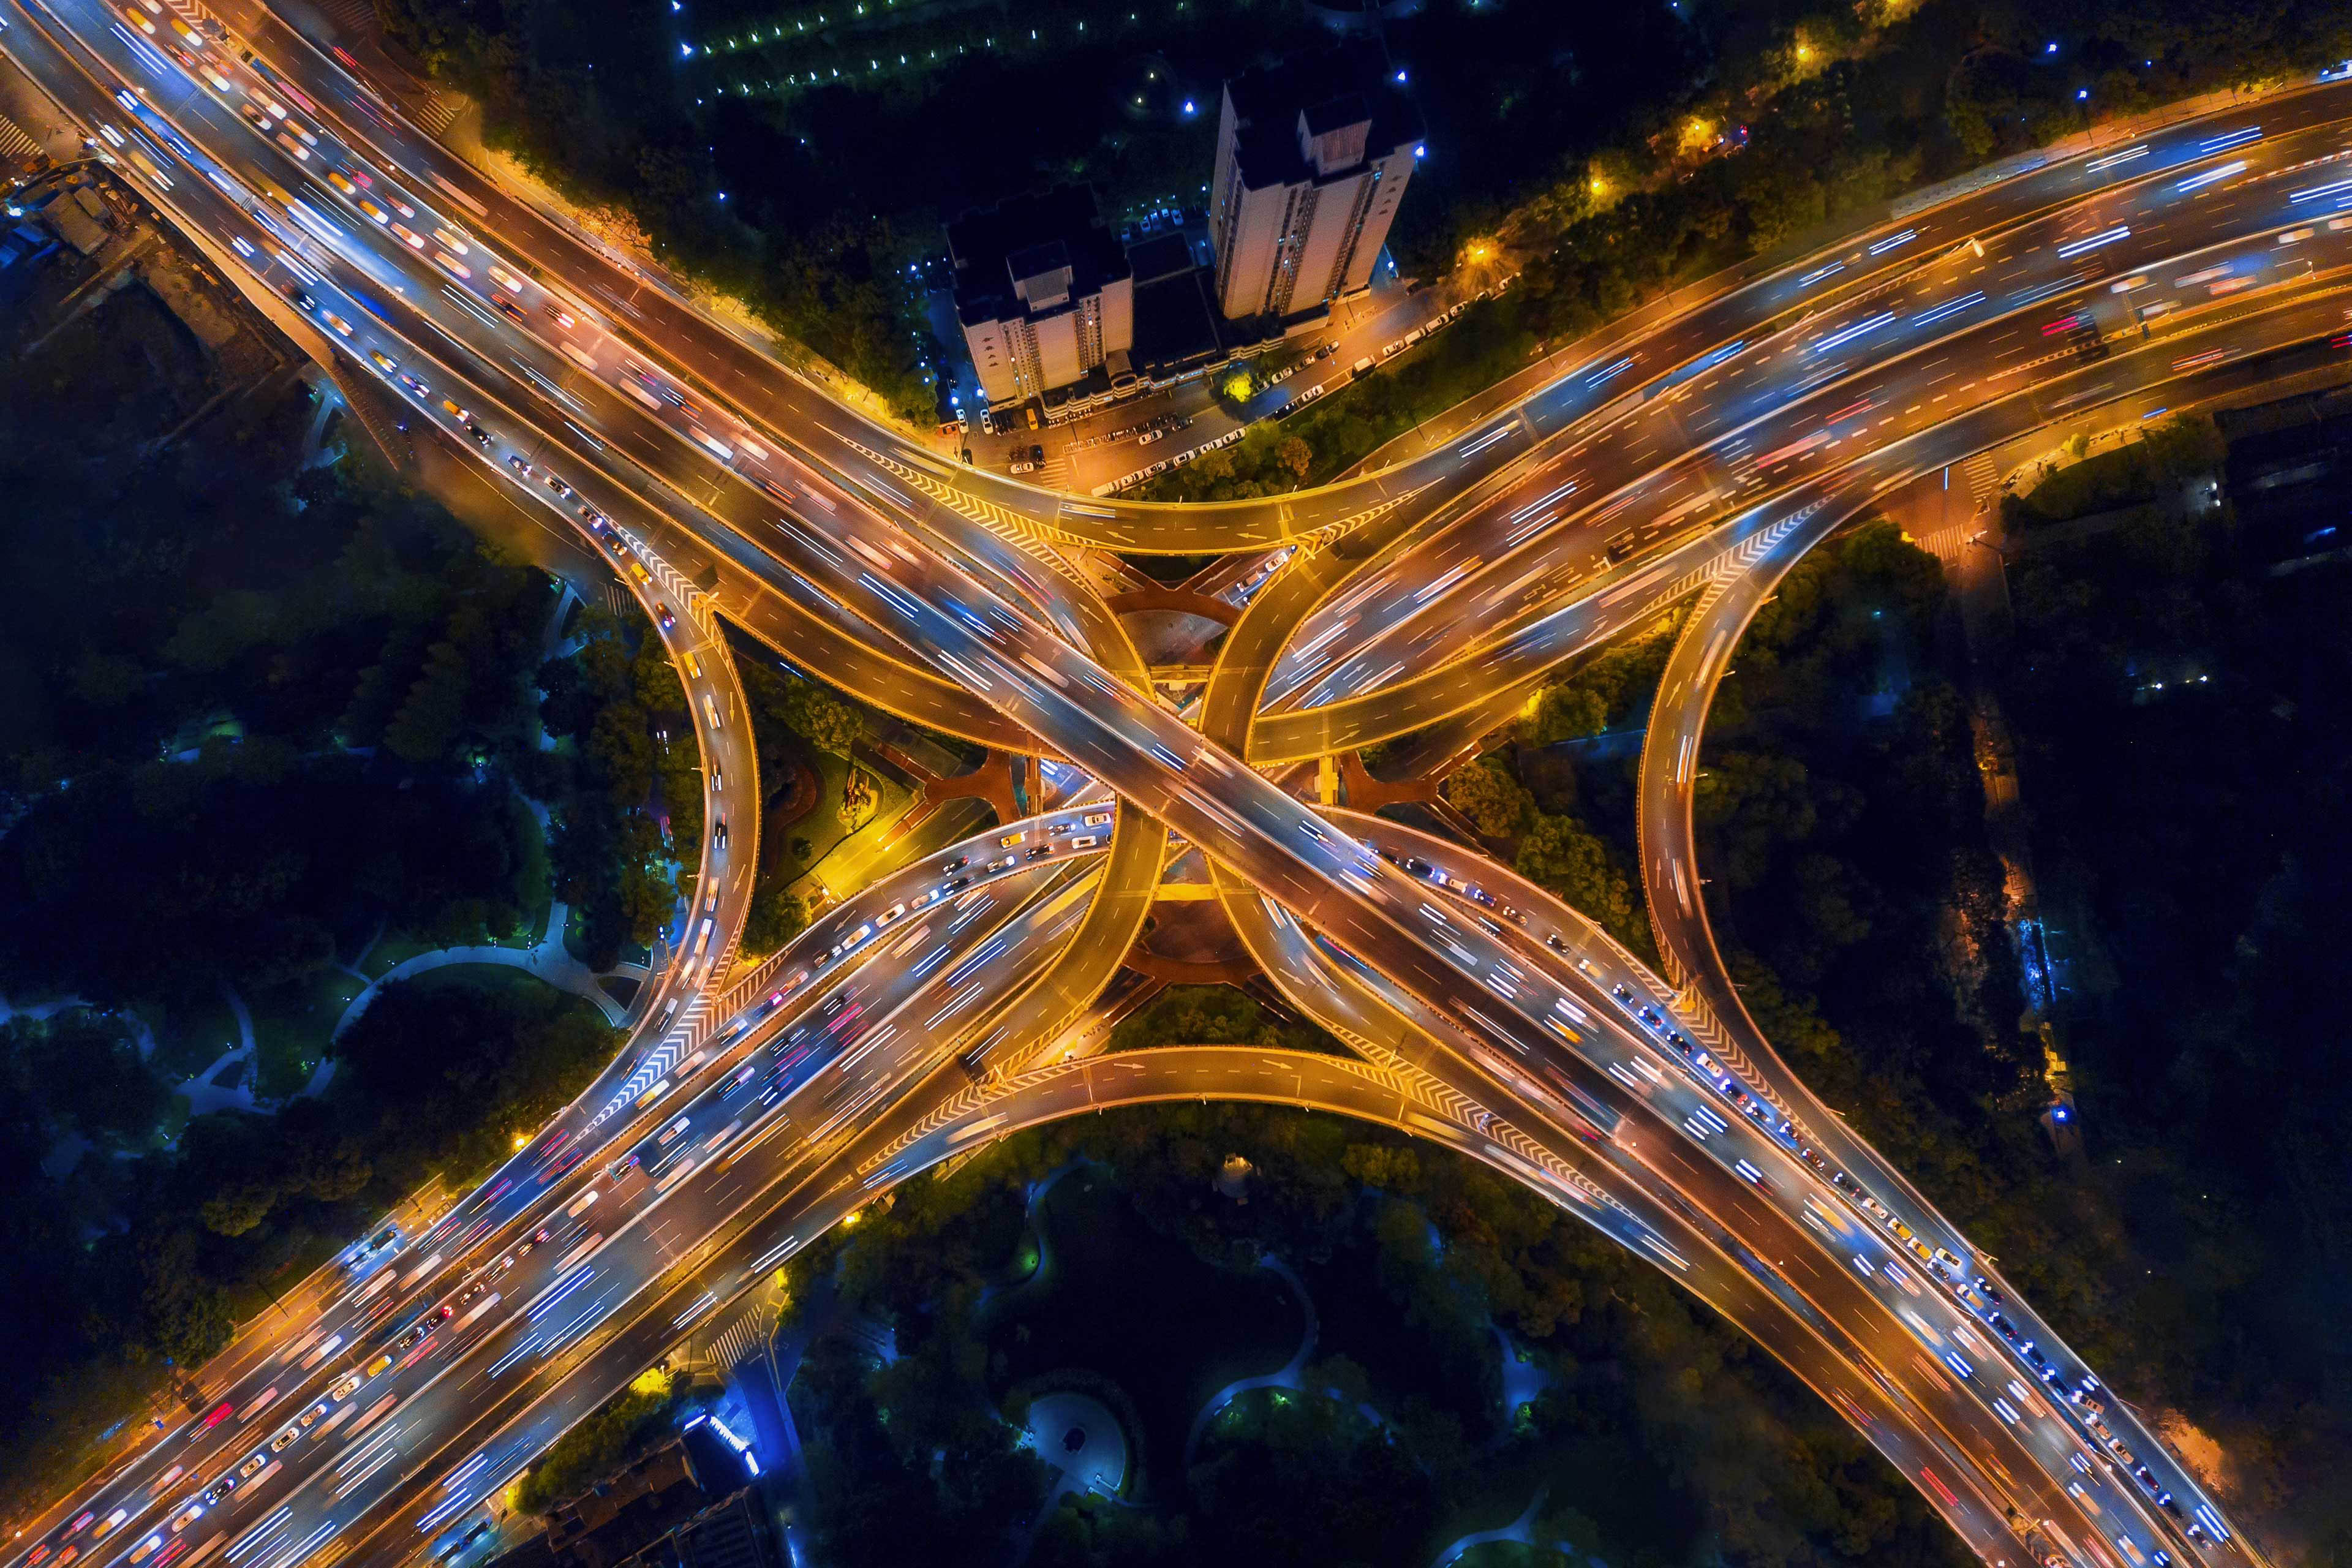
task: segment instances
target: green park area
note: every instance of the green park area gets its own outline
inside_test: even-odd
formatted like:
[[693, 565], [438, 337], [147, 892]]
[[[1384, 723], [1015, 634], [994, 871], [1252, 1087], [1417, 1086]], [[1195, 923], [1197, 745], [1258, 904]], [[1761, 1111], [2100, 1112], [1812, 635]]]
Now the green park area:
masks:
[[[12, 543], [76, 591], [28, 596], [0, 627], [0, 1051], [12, 1086], [7, 1255], [20, 1280], [0, 1318], [17, 1352], [0, 1381], [0, 1478], [38, 1490], [96, 1461], [100, 1439], [383, 1212], [434, 1177], [461, 1184], [487, 1167], [611, 1058], [617, 1037], [596, 1008], [512, 969], [459, 966], [369, 991], [403, 957], [456, 947], [529, 944], [562, 899], [608, 962], [670, 909], [673, 855], [693, 853], [700, 790], [681, 787], [657, 731], [686, 734], [683, 695], [666, 661], [640, 658], [649, 630], [566, 603], [553, 579], [487, 544], [354, 449], [302, 382], [279, 374], [221, 397], [217, 374], [134, 288], [72, 321], [0, 387], [0, 481], [10, 489]], [[211, 410], [185, 440], [155, 441], [192, 407]]]
[[[2013, 936], [2005, 868], [1991, 847], [1957, 622], [1940, 564], [1885, 521], [1864, 521], [1805, 558], [1746, 633], [1709, 717], [1694, 805], [1712, 924], [1750, 1012], [1794, 1069], [1988, 1250], [2076, 1349], [2150, 1412], [2200, 1411], [2184, 1437], [2242, 1456], [2231, 1488], [2285, 1500], [2292, 1530], [2340, 1542], [2351, 1523], [2315, 1479], [2336, 1467], [2352, 1433], [2309, 1412], [2282, 1365], [2342, 1362], [2328, 1287], [2303, 1266], [2352, 1222], [2336, 1183], [2318, 1180], [2328, 1115], [2299, 1087], [2329, 1077], [2338, 1047], [2316, 980], [2341, 929], [2345, 818], [2326, 805], [2352, 745], [2341, 569], [2272, 572], [2204, 482], [2221, 473], [2222, 444], [2209, 422], [2180, 422], [2063, 462], [2009, 502], [2011, 621], [1989, 685], [2013, 734], [2046, 924]], [[1504, 744], [1449, 778], [1444, 793], [1488, 846], [1644, 955], [1654, 952], [1636, 868], [1634, 783], [1649, 706], [1679, 618], [1672, 616], [1547, 686]], [[2073, 1091], [2083, 1144], [2056, 1148], [2040, 1121], [2056, 1081]]]
[[[1451, 1154], [1344, 1119], [1213, 1104], [1130, 1110], [1004, 1140], [941, 1177], [919, 1178], [789, 1265], [786, 1334], [810, 1337], [790, 1392], [807, 1451], [818, 1549], [845, 1565], [988, 1554], [1034, 1529], [1030, 1562], [1052, 1564], [1429, 1564], [1460, 1539], [1526, 1519], [1536, 1562], [1954, 1563], [1964, 1556], [1907, 1487], [1811, 1394], [1702, 1306], [1549, 1204]], [[1031, 1399], [1066, 1389], [1091, 1397], [1120, 1422], [1130, 1468], [1117, 1498], [1054, 1491], [1048, 1447], [1031, 1447], [1021, 1424]]]

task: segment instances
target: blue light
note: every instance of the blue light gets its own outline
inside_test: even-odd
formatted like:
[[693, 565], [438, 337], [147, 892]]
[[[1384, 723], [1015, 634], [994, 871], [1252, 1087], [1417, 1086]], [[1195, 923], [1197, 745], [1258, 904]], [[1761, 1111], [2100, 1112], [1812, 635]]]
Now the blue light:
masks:
[[1197, 111], [1195, 101], [1189, 99], [1182, 105], [1182, 112], [1187, 116], [1194, 115]]
[[2055, 55], [2058, 51], [2059, 45], [2053, 41], [2046, 44], [2045, 53], [2049, 55]]
[[2053, 1111], [2053, 1121], [2063, 1124], [2070, 1120], [2070, 1111], [2068, 1107], [2061, 1105], [2054, 1108]]
[[2090, 95], [2087, 88], [2078, 89], [2077, 95], [2078, 101], [2086, 100]]
[[690, 58], [695, 51], [693, 46], [682, 41], [680, 45], [681, 52], [681, 58]]
[[1425, 145], [1417, 145], [1414, 151], [1414, 155], [1416, 159], [1425, 158]]
[[1400, 84], [1405, 83], [1407, 79], [1407, 72], [1400, 68], [1395, 74], [1394, 80]]

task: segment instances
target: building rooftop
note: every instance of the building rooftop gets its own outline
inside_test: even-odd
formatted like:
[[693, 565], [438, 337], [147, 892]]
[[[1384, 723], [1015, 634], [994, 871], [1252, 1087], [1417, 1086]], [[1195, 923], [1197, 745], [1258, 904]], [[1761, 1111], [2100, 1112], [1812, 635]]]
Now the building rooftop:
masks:
[[1198, 265], [1190, 242], [1184, 232], [1172, 230], [1155, 234], [1129, 246], [1127, 255], [1138, 289], [1161, 279], [1188, 270]]
[[1218, 357], [1226, 348], [1222, 336], [1221, 317], [1213, 302], [1213, 274], [1202, 268], [1188, 268], [1155, 278], [1136, 289], [1134, 303], [1134, 341], [1130, 357], [1134, 367], [1149, 379], [1160, 379]]
[[1011, 198], [995, 206], [970, 211], [948, 225], [947, 237], [955, 271], [954, 291], [959, 318], [964, 325], [1045, 313], [1070, 300], [1098, 292], [1106, 284], [1130, 276], [1127, 257], [1116, 238], [1101, 223], [1090, 188], [1068, 184], [1039, 194]]
[[[1423, 121], [1409, 96], [1389, 73], [1378, 51], [1365, 46], [1349, 46], [1246, 72], [1226, 82], [1238, 124], [1236, 153], [1245, 184], [1252, 188], [1302, 182], [1335, 174], [1424, 138]], [[1352, 154], [1344, 163], [1318, 168], [1309, 155], [1309, 143], [1328, 148], [1336, 138]], [[1354, 126], [1366, 126], [1360, 147], [1347, 133]]]

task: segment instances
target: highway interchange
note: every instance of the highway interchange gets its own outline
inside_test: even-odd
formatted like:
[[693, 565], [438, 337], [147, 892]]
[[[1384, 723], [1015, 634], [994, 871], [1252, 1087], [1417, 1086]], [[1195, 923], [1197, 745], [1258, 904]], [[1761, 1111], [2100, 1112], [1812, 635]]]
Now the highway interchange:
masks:
[[[529, 499], [592, 537], [657, 619], [687, 680], [726, 847], [709, 847], [666, 971], [622, 1057], [502, 1171], [388, 1258], [354, 1252], [349, 1288], [263, 1357], [206, 1379], [206, 1408], [26, 1528], [26, 1568], [399, 1560], [436, 1541], [568, 1426], [826, 1226], [974, 1140], [1104, 1104], [1213, 1095], [1319, 1106], [1434, 1137], [1523, 1181], [1669, 1272], [1756, 1337], [1857, 1426], [1989, 1563], [2259, 1562], [2208, 1494], [1905, 1179], [1807, 1093], [1737, 1004], [1697, 900], [1688, 795], [1707, 701], [1738, 633], [1790, 563], [1884, 490], [2065, 416], [2111, 406], [2119, 423], [2340, 350], [2352, 254], [2352, 95], [2323, 84], [2026, 173], [1792, 263], [1749, 268], [1612, 325], [1565, 373], [1443, 446], [1370, 477], [1276, 500], [1186, 509], [1060, 497], [942, 461], [761, 353], [659, 280], [486, 182], [264, 11], [225, 37], [162, 1], [8, 0], [3, 47], [124, 162], [126, 175], [232, 276]], [[1694, 595], [1643, 755], [1643, 875], [1675, 990], [1545, 893], [1455, 846], [1298, 798], [1319, 757], [1404, 734], [1432, 760], [1465, 753], [1568, 658]], [[1076, 777], [1038, 813], [894, 868], [754, 969], [734, 962], [757, 845], [755, 766], [719, 617], [893, 713], [996, 747], [1062, 759]], [[1364, 1060], [1244, 1051], [1072, 1054], [1177, 852], [1205, 854], [1226, 912], [1267, 978]], [[1091, 551], [1232, 554], [1252, 584], [1199, 689], [1177, 710], [1100, 591]]]

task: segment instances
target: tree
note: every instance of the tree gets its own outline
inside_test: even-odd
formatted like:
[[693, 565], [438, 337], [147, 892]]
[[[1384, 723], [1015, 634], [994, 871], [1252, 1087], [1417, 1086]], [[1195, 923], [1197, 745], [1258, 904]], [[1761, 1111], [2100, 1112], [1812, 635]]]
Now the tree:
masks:
[[656, 826], [640, 813], [625, 819], [616, 850], [621, 861], [617, 904], [625, 942], [638, 947], [650, 947], [675, 909], [678, 896], [663, 873], [667, 858]]
[[1497, 839], [1514, 837], [1525, 825], [1534, 803], [1531, 795], [1496, 756], [1477, 759], [1447, 777], [1441, 787], [1444, 797], [1465, 816], [1482, 837]]
[[1647, 947], [1647, 931], [1639, 922], [1635, 901], [1627, 878], [1613, 862], [1604, 843], [1569, 816], [1542, 815], [1521, 841], [1514, 866], [1520, 874], [1541, 885], [1629, 946]]
[[795, 727], [818, 751], [846, 758], [863, 728], [859, 710], [827, 689], [814, 683], [803, 683], [803, 692], [795, 715]]
[[645, 710], [632, 703], [615, 702], [606, 706], [597, 714], [586, 748], [592, 773], [604, 787], [614, 807], [625, 811], [643, 805], [651, 793], [656, 769], [655, 749]]
[[846, 758], [863, 728], [860, 710], [818, 683], [782, 673], [763, 661], [745, 661], [740, 668], [759, 753], [772, 764], [792, 753], [790, 737], [796, 736], [817, 751]]
[[808, 911], [804, 901], [781, 877], [764, 877], [754, 891], [742, 931], [741, 948], [747, 956], [761, 956], [781, 950], [808, 925]]
[[1304, 439], [1297, 436], [1290, 436], [1282, 440], [1276, 449], [1276, 458], [1280, 466], [1291, 473], [1297, 482], [1303, 483], [1313, 468], [1313, 451]]
[[213, 1282], [201, 1266], [195, 1233], [175, 1226], [159, 1237], [148, 1239], [139, 1249], [140, 1309], [144, 1338], [155, 1352], [187, 1368], [198, 1365], [227, 1343], [234, 1329], [226, 1289]]
[[1598, 690], [1580, 681], [1546, 687], [1537, 699], [1534, 711], [1522, 721], [1521, 734], [1529, 745], [1543, 746], [1600, 733], [1607, 722], [1607, 701]]
[[453, 642], [444, 640], [431, 646], [425, 666], [384, 731], [383, 744], [402, 760], [419, 764], [436, 763], [446, 758], [464, 723], [472, 676], [467, 658]]

